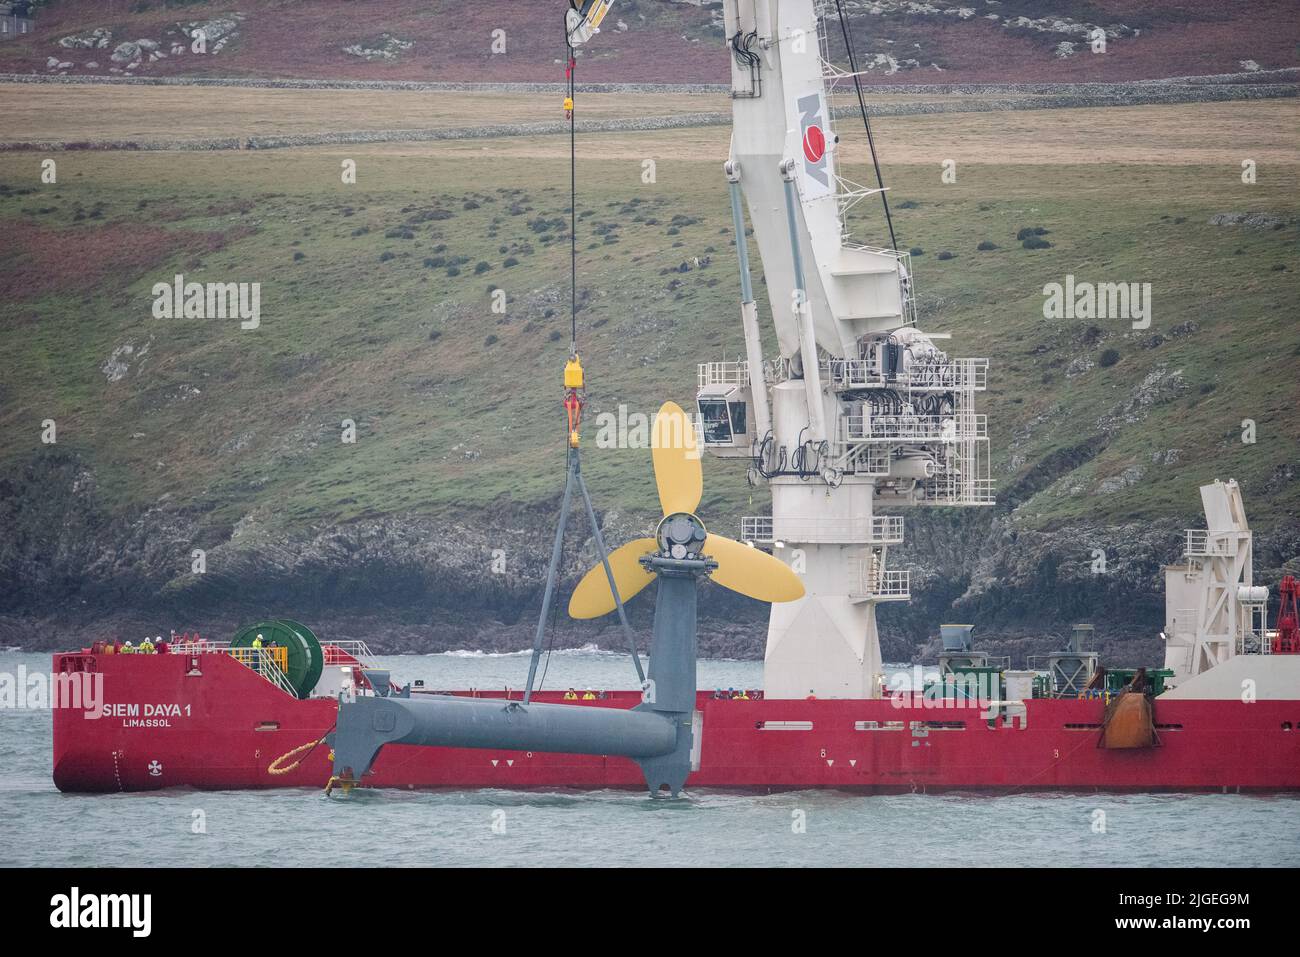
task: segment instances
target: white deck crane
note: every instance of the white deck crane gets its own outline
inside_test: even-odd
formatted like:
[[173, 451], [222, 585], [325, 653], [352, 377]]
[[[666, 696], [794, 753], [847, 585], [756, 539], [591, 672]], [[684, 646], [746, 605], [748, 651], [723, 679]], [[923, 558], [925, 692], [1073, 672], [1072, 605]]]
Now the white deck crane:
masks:
[[[888, 567], [888, 548], [903, 541], [902, 517], [876, 514], [877, 504], [973, 506], [993, 503], [985, 420], [975, 412], [974, 395], [985, 388], [988, 360], [950, 358], [917, 328], [910, 259], [906, 252], [850, 242], [843, 219], [848, 208], [880, 190], [860, 188], [840, 175], [828, 101], [837, 82], [853, 78], [828, 60], [824, 13], [812, 0], [724, 0], [724, 23], [731, 50], [733, 132], [727, 170], [740, 255], [746, 361], [701, 364], [697, 399], [706, 446], [719, 455], [748, 458], [751, 479], [771, 486], [772, 514], [742, 520], [742, 539], [771, 546], [802, 575], [808, 594], [800, 601], [772, 606], [765, 657], [764, 693], [774, 698], [879, 697], [882, 670], [876, 621], [877, 604], [910, 598], [909, 573]], [[778, 353], [764, 356], [746, 258], [741, 195], [760, 252]]]
[[[700, 363], [697, 400], [704, 446], [719, 456], [747, 459], [750, 481], [771, 487], [772, 514], [742, 519], [741, 538], [766, 546], [802, 576], [806, 597], [772, 607], [765, 656], [764, 694], [773, 698], [870, 698], [879, 696], [883, 677], [875, 610], [880, 602], [910, 600], [909, 573], [888, 567], [888, 549], [903, 542], [903, 517], [876, 514], [877, 505], [992, 505], [985, 416], [975, 413], [975, 394], [986, 389], [988, 359], [951, 358], [918, 328], [909, 253], [850, 242], [844, 215], [853, 204], [884, 191], [857, 186], [839, 174], [829, 103], [836, 84], [855, 76], [831, 64], [826, 49], [824, 2], [812, 0], [724, 0], [724, 24], [731, 54], [732, 141], [725, 171], [730, 187], [739, 261], [746, 360]], [[744, 223], [746, 210], [760, 254], [777, 350], [765, 356], [749, 269]], [[568, 31], [577, 43], [591, 35], [610, 3], [573, 4], [568, 16]]]

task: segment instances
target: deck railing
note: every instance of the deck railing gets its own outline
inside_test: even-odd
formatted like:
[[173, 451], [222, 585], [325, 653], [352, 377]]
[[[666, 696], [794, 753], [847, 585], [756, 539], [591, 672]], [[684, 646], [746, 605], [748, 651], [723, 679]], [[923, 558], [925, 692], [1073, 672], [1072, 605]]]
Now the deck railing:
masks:
[[1204, 529], [1187, 529], [1186, 534], [1185, 555], [1189, 557], [1217, 557], [1230, 556], [1236, 554], [1236, 533], [1222, 533], [1214, 534]]
[[850, 597], [858, 600], [879, 601], [903, 601], [910, 600], [910, 570], [888, 569], [881, 568], [878, 562], [870, 558], [853, 560], [852, 579]]
[[229, 641], [217, 641], [202, 639], [169, 643], [169, 653], [178, 655], [223, 654], [229, 656], [255, 672], [286, 693], [296, 697], [297, 693], [287, 678], [288, 660], [288, 648], [281, 646], [255, 648], [250, 646], [232, 647]]
[[748, 363], [744, 361], [711, 361], [698, 364], [697, 372], [698, 376], [698, 385], [700, 389], [713, 385], [744, 386], [749, 386], [748, 369]]
[[280, 647], [273, 648], [237, 648], [229, 649], [230, 655], [289, 695], [297, 697], [297, 692], [289, 681], [286, 673], [287, 663], [287, 649]]
[[[199, 639], [168, 642], [168, 653], [177, 655], [223, 654], [234, 659], [263, 677], [285, 693], [296, 696], [297, 692], [287, 678], [289, 649], [283, 646], [254, 648], [250, 646], [232, 647], [230, 641]], [[321, 643], [325, 666], [349, 665], [354, 662], [366, 669], [376, 666], [374, 654], [364, 640], [335, 640]]]
[[779, 540], [813, 544], [822, 543], [867, 544], [876, 545], [899, 544], [903, 541], [903, 516], [876, 516], [843, 520], [799, 518], [775, 518], [771, 516], [743, 516], [741, 522], [741, 540], [759, 543], [773, 543]]
[[322, 643], [327, 665], [345, 663], [343, 655], [349, 656], [366, 666], [373, 664], [375, 656], [364, 640], [336, 640]]
[[951, 415], [850, 415], [842, 418], [842, 440], [847, 443], [879, 441], [913, 440], [936, 442], [953, 442], [965, 439], [982, 439], [987, 437], [987, 416], [982, 414], [967, 416], [963, 421]]
[[834, 387], [841, 390], [886, 387], [905, 388], [915, 391], [985, 390], [987, 386], [989, 360], [968, 358], [950, 359], [946, 358], [933, 360], [916, 360], [906, 371], [888, 378], [878, 363], [864, 359], [838, 358], [825, 358], [820, 361], [821, 372]]

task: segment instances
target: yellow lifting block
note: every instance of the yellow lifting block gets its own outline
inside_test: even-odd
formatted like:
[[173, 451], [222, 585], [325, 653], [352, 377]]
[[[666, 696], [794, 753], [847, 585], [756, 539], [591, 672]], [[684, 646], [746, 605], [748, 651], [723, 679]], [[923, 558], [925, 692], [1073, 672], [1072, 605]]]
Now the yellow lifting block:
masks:
[[564, 100], [563, 107], [566, 112], [571, 112], [574, 108], [574, 102], [572, 97], [566, 97]]
[[566, 364], [564, 372], [564, 385], [566, 389], [580, 389], [584, 388], [584, 375], [579, 356], [575, 354], [571, 358]]

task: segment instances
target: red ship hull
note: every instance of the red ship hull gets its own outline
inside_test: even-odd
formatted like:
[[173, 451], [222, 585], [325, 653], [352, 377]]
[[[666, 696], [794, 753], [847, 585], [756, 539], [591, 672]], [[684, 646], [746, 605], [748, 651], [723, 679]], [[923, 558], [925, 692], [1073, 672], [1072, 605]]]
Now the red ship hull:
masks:
[[[1098, 790], [1103, 791], [1300, 790], [1300, 701], [1155, 700], [1159, 747], [1113, 751], [1100, 748], [1101, 700], [1027, 700], [1024, 721], [987, 720], [978, 707], [897, 707], [892, 700], [716, 700], [707, 692], [698, 698], [702, 730], [698, 764], [686, 786], [770, 790], [826, 788], [878, 793], [957, 790]], [[286, 774], [272, 774], [272, 764], [291, 750], [320, 739], [332, 729], [339, 705], [332, 699], [296, 700], [225, 654], [204, 654], [196, 670], [190, 655], [90, 656], [83, 653], [54, 656], [54, 672], [102, 675], [102, 715], [91, 718], [83, 706], [54, 708], [53, 781], [61, 790], [84, 792], [138, 791], [183, 786], [207, 789], [322, 788], [332, 775], [327, 745], [319, 745]], [[412, 789], [643, 788], [642, 772], [633, 761], [617, 757], [389, 745], [362, 783], [372, 787]], [[573, 707], [632, 707], [639, 699], [636, 692], [615, 692], [598, 701], [570, 702]], [[558, 701], [558, 692], [535, 694], [535, 701]]]

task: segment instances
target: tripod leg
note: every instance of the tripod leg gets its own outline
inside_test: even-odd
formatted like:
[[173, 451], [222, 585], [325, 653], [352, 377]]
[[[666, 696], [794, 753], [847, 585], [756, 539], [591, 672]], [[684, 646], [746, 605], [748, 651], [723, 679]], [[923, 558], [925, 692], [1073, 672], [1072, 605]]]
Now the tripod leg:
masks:
[[639, 681], [644, 685], [645, 675], [636, 648], [635, 638], [626, 616], [623, 602], [618, 590], [608, 559], [608, 553], [585, 483], [579, 471], [575, 470], [574, 476], [582, 496], [598, 550], [616, 606], [619, 618], [627, 639]]
[[550, 561], [542, 607], [536, 632], [532, 658], [530, 664], [524, 699], [525, 704], [530, 703], [536, 672], [540, 659], [546, 623], [553, 599], [574, 482], [577, 477], [576, 464], [576, 452], [570, 450], [565, 485], [557, 529]]

